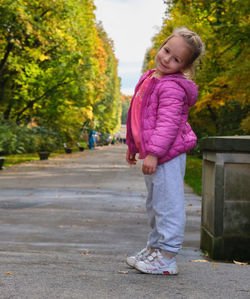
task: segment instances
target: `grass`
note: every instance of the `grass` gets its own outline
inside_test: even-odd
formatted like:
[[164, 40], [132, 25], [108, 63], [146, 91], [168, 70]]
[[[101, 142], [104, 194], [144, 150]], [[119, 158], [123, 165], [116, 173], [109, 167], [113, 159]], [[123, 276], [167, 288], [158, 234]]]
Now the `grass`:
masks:
[[35, 160], [39, 160], [39, 156], [35, 153], [31, 153], [27, 154], [21, 154], [9, 155], [5, 156], [4, 168], [5, 167], [10, 166], [16, 164], [22, 163], [28, 161]]
[[[28, 153], [24, 154], [16, 154], [3, 156], [5, 157], [4, 167], [7, 167], [15, 164], [19, 164], [25, 162], [35, 160], [40, 160], [40, 159], [37, 153]], [[65, 150], [60, 150], [55, 152], [54, 152], [50, 154], [50, 157], [53, 157], [58, 155], [65, 152], [63, 151]]]
[[198, 158], [197, 156], [191, 155], [187, 155], [186, 170], [185, 178], [184, 179], [185, 181], [194, 191], [196, 193], [199, 195], [201, 195], [202, 191], [202, 159]]

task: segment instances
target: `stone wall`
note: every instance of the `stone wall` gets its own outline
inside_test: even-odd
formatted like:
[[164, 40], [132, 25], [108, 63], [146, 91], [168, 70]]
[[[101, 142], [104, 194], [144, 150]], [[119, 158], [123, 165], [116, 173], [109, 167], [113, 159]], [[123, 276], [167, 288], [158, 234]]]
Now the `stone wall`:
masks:
[[230, 260], [234, 259], [239, 260], [250, 260], [250, 136], [231, 137], [210, 137], [202, 139], [201, 144], [201, 148], [203, 151], [203, 180], [202, 203], [201, 240], [201, 249], [207, 251], [210, 257], [214, 259]]

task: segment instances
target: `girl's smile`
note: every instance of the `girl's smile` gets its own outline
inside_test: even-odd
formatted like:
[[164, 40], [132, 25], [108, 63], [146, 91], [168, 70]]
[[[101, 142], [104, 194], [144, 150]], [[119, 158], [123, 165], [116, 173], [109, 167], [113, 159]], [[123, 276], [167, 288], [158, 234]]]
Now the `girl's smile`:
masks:
[[188, 68], [188, 58], [190, 54], [190, 51], [186, 43], [183, 38], [178, 36], [174, 36], [169, 40], [167, 42], [158, 52], [156, 56], [155, 62], [156, 66], [156, 70], [155, 74], [160, 77], [166, 74], [172, 74], [181, 72], [185, 71], [186, 68]]

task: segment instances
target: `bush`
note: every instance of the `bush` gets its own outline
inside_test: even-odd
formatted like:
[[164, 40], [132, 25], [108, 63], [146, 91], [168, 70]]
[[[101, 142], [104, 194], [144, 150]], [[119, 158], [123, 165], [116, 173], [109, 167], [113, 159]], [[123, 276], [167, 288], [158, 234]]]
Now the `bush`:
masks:
[[6, 155], [11, 154], [31, 153], [38, 151], [39, 148], [46, 148], [51, 151], [55, 149], [59, 146], [60, 142], [58, 139], [57, 134], [45, 128], [41, 127], [35, 127], [19, 126], [13, 122], [4, 120], [5, 119], [0, 118], [0, 154]]
[[85, 141], [81, 141], [77, 143], [78, 147], [83, 147], [85, 149], [89, 148], [88, 147], [88, 143]]
[[1, 154], [17, 154], [34, 151], [34, 137], [31, 130], [26, 127], [20, 127], [18, 126], [14, 123], [0, 119], [0, 150]]
[[56, 133], [51, 131], [46, 128], [42, 127], [34, 127], [33, 130], [34, 135], [35, 139], [35, 149], [37, 152], [48, 151], [50, 152], [54, 150], [58, 147], [59, 142], [58, 142]]
[[0, 124], [0, 153], [2, 154], [6, 154], [13, 151], [14, 149], [15, 135], [11, 132], [10, 131], [7, 125], [4, 124]]

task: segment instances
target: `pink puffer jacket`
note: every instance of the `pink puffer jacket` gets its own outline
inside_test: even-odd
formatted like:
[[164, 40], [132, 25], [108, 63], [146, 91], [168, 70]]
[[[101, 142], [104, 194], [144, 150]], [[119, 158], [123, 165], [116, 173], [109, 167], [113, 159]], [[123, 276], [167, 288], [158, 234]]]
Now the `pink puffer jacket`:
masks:
[[[166, 162], [183, 153], [191, 150], [196, 144], [196, 136], [187, 121], [190, 107], [194, 105], [197, 99], [198, 91], [196, 84], [193, 81], [187, 80], [183, 74], [166, 75], [160, 78], [152, 78], [146, 90], [142, 100], [140, 114], [140, 139], [144, 159], [148, 153], [158, 157], [158, 165]], [[127, 131], [126, 142], [129, 148], [130, 153], [135, 154], [140, 151], [136, 146], [133, 139], [131, 127], [131, 109], [134, 96], [133, 96], [128, 113], [127, 122]], [[154, 70], [150, 70], [141, 77], [135, 89], [135, 94], [146, 77], [154, 72]]]

